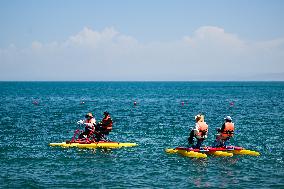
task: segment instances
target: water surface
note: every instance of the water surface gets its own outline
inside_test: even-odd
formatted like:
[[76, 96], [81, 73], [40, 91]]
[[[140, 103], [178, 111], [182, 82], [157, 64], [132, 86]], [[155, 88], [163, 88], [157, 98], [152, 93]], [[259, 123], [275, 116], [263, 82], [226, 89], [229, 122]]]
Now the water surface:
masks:
[[[170, 188], [226, 188], [230, 187], [239, 188], [284, 188], [283, 150], [284, 122], [284, 82], [0, 82], [0, 135], [1, 139], [0, 144], [1, 165], [0, 174], [0, 187], [19, 188]], [[185, 146], [188, 135], [188, 129], [194, 125], [194, 115], [201, 112], [205, 114], [205, 119], [209, 126], [209, 136], [205, 144], [209, 145], [214, 141], [215, 128], [221, 126], [224, 116], [231, 115], [236, 126], [236, 135], [232, 143], [261, 153], [261, 157], [236, 156], [229, 158], [208, 157], [207, 159], [192, 159], [176, 155], [171, 155], [164, 153], [164, 149], [179, 146]], [[114, 128], [109, 137], [113, 140], [121, 142], [137, 142], [139, 147], [108, 150], [65, 149], [49, 147], [49, 142], [60, 142], [71, 138], [74, 130], [78, 128], [76, 122], [88, 112], [92, 112], [99, 121], [102, 117], [102, 113], [106, 110], [110, 112], [114, 121]], [[137, 101], [138, 105], [134, 106], [133, 101]]]

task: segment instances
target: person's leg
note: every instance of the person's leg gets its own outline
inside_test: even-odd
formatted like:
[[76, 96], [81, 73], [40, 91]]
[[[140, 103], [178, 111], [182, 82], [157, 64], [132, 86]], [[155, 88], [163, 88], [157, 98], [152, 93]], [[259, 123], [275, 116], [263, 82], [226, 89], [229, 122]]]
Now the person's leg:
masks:
[[222, 147], [224, 145], [222, 140], [219, 133], [218, 135], [217, 133], [215, 141], [213, 143], [213, 147]]
[[203, 139], [198, 139], [197, 142], [197, 144], [193, 147], [199, 149], [201, 146], [204, 140]]
[[220, 147], [224, 146], [223, 141], [221, 140], [216, 139], [213, 143], [213, 147]]
[[230, 138], [229, 137], [225, 140], [224, 141], [223, 146], [225, 147], [230, 145]]
[[86, 132], [82, 132], [79, 136], [78, 139], [86, 139], [87, 137], [87, 133]]
[[105, 130], [100, 132], [101, 136], [101, 140], [105, 141], [109, 141], [110, 140], [106, 137], [109, 135], [109, 131]]
[[190, 135], [188, 138], [188, 142], [189, 146], [193, 146], [194, 140], [194, 132], [195, 131], [191, 130]]

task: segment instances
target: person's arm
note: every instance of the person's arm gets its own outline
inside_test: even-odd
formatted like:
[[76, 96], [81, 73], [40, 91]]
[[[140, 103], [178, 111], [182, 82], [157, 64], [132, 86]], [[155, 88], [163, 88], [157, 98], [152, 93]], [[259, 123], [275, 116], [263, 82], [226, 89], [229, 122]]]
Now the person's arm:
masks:
[[92, 118], [90, 123], [83, 122], [85, 123], [83, 124], [89, 127], [93, 127], [92, 126], [96, 125], [96, 121], [95, 118]]
[[199, 139], [202, 137], [199, 135], [199, 127], [197, 123], [196, 124], [193, 130], [194, 132], [194, 136]]
[[221, 133], [224, 132], [225, 127], [225, 123], [223, 123], [223, 124], [220, 131]]
[[92, 124], [96, 125], [96, 119], [94, 117], [91, 122]]
[[205, 140], [208, 136], [208, 132], [206, 132], [206, 133], [203, 137]]
[[196, 138], [202, 139], [206, 139], [207, 137], [207, 132], [205, 135], [201, 135]]
[[84, 125], [89, 127], [93, 125], [92, 123], [88, 123], [84, 122]]
[[108, 125], [112, 123], [113, 122], [111, 118], [110, 118], [106, 121], [106, 125]]

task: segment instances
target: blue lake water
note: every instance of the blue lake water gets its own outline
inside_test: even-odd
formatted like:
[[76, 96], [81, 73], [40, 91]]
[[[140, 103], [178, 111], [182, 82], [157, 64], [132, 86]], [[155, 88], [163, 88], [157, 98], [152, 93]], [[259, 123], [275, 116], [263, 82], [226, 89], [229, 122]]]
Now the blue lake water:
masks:
[[[284, 188], [284, 162], [283, 158], [284, 134], [284, 82], [0, 82], [0, 138], [0, 161], [1, 165], [0, 174], [0, 188], [140, 188]], [[180, 146], [186, 146], [190, 127], [194, 126], [194, 116], [199, 113], [204, 113], [206, 121], [209, 126], [209, 135], [204, 145], [211, 145], [214, 139], [215, 128], [221, 126], [224, 116], [231, 115], [237, 129], [232, 144], [261, 152], [260, 157], [238, 156], [227, 158], [209, 157], [205, 159], [193, 159], [173, 154], [165, 154], [164, 149]], [[85, 113], [92, 112], [99, 121], [102, 117], [102, 113], [106, 110], [110, 112], [114, 121], [114, 130], [108, 137], [114, 141], [125, 142], [137, 142], [139, 146], [131, 148], [125, 148], [110, 150], [68, 149], [49, 147], [49, 142], [61, 142], [71, 138], [74, 130], [78, 128], [77, 121], [84, 118]], [[135, 107], [133, 101], [138, 103]]]

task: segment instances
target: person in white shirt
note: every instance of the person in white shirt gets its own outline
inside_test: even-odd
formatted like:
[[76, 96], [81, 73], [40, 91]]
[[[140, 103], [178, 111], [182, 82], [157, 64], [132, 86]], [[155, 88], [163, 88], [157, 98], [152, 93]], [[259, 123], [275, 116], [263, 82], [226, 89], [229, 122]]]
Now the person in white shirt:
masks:
[[93, 134], [95, 130], [96, 120], [92, 114], [93, 113], [90, 113], [86, 114], [85, 118], [86, 118], [85, 120], [81, 120], [77, 122], [77, 124], [84, 125], [85, 125], [85, 131], [83, 132], [79, 135], [79, 139], [84, 139], [88, 138], [93, 135]]

